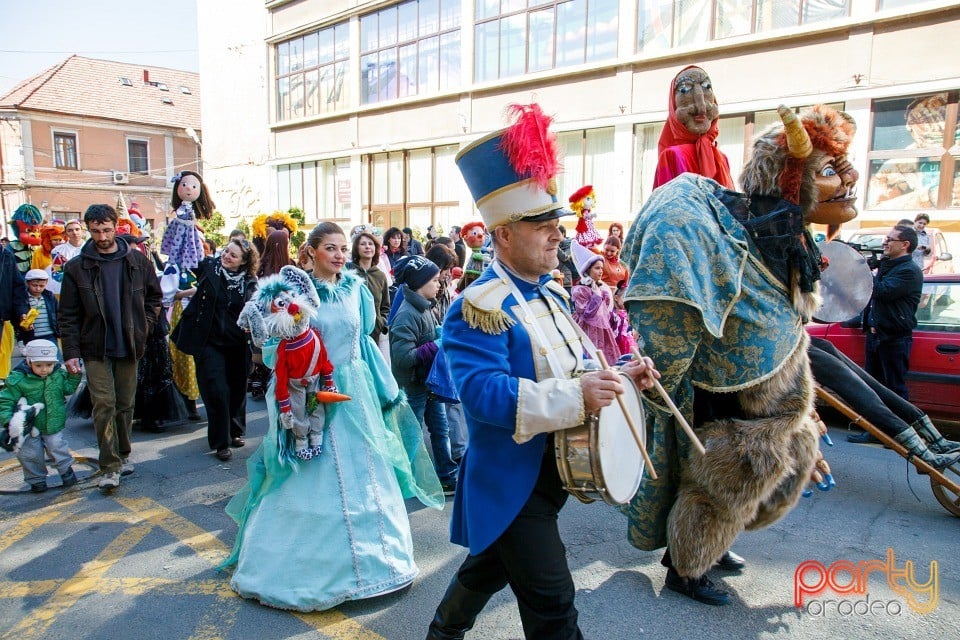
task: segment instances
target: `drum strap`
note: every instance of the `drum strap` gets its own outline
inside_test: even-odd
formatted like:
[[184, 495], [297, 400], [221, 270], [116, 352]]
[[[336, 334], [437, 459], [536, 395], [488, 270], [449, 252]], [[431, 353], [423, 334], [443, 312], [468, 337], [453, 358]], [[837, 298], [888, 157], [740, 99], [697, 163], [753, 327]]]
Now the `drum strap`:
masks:
[[[538, 340], [546, 349], [546, 358], [550, 369], [554, 377], [563, 379], [567, 377], [556, 358], [556, 354], [549, 347], [549, 343], [539, 323], [535, 321], [535, 317], [529, 305], [513, 280], [507, 274], [497, 259], [489, 265], [494, 271], [510, 288], [513, 296], [524, 314], [534, 320], [529, 323]], [[558, 311], [565, 316], [577, 333], [585, 349], [590, 357], [595, 360], [597, 351], [596, 347], [578, 324], [565, 312], [559, 306], [549, 294], [543, 294], [546, 304], [552, 313]]]

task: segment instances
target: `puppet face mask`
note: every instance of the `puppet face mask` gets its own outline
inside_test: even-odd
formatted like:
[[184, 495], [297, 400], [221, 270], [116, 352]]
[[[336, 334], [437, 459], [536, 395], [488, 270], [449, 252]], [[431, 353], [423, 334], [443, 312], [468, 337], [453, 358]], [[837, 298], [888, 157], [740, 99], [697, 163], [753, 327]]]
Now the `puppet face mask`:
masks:
[[195, 202], [199, 197], [201, 190], [201, 184], [198, 178], [192, 175], [185, 175], [181, 180], [177, 188], [177, 194], [182, 202]]
[[708, 132], [713, 121], [718, 118], [719, 112], [717, 101], [714, 95], [711, 81], [706, 72], [698, 68], [692, 68], [685, 71], [676, 79], [674, 92], [675, 108], [675, 114], [678, 120], [693, 134], [702, 135]]

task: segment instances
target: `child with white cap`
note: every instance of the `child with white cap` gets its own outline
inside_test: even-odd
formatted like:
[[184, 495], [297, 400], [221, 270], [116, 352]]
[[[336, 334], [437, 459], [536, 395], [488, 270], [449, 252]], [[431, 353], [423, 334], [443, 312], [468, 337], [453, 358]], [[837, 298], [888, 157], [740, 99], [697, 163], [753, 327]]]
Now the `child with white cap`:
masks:
[[28, 404], [43, 406], [36, 415], [33, 425], [34, 429], [24, 429], [22, 444], [17, 454], [23, 469], [24, 478], [34, 493], [47, 491], [47, 467], [44, 450], [48, 451], [53, 459], [53, 463], [60, 475], [62, 487], [70, 487], [78, 482], [72, 467], [74, 461], [62, 433], [66, 423], [66, 398], [75, 392], [81, 380], [81, 373], [69, 373], [60, 365], [57, 345], [49, 340], [37, 339], [29, 342], [23, 349], [25, 360], [12, 371], [0, 396], [0, 424], [8, 424], [18, 408], [18, 402], [23, 398]]
[[56, 343], [59, 337], [59, 330], [57, 320], [57, 311], [58, 307], [55, 295], [46, 289], [49, 275], [44, 269], [31, 269], [24, 275], [27, 291], [28, 311], [21, 318], [17, 328], [18, 340], [24, 344], [36, 339], [43, 339]]

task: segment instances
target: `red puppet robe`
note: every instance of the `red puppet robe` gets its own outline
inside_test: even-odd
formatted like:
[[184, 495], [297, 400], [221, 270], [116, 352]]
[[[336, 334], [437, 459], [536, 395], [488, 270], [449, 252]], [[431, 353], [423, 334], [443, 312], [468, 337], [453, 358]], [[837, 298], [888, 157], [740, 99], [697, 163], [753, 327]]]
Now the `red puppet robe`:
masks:
[[319, 375], [326, 377], [332, 375], [333, 367], [327, 356], [323, 343], [316, 329], [311, 327], [299, 336], [291, 340], [282, 340], [277, 348], [275, 396], [281, 413], [291, 412], [289, 385], [289, 380], [312, 378]]

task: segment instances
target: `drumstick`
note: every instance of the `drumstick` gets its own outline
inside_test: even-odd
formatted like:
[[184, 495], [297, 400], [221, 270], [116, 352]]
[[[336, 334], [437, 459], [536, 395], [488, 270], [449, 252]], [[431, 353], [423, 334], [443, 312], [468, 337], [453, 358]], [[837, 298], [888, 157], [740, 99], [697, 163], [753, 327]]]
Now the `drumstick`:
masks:
[[[625, 404], [621, 394], [617, 393], [616, 397], [619, 405], [644, 460], [651, 479], [656, 480], [658, 477], [655, 471], [653, 464], [643, 443], [639, 431], [633, 421], [628, 409]], [[602, 352], [597, 351], [597, 357], [604, 370], [611, 370], [607, 361]]]
[[[703, 455], [706, 451], [703, 445], [665, 390], [649, 369], [648, 374], [656, 389], [670, 410], [690, 439], [693, 445], [698, 452]], [[632, 349], [632, 353], [635, 358], [639, 360], [643, 357], [635, 345]]]

